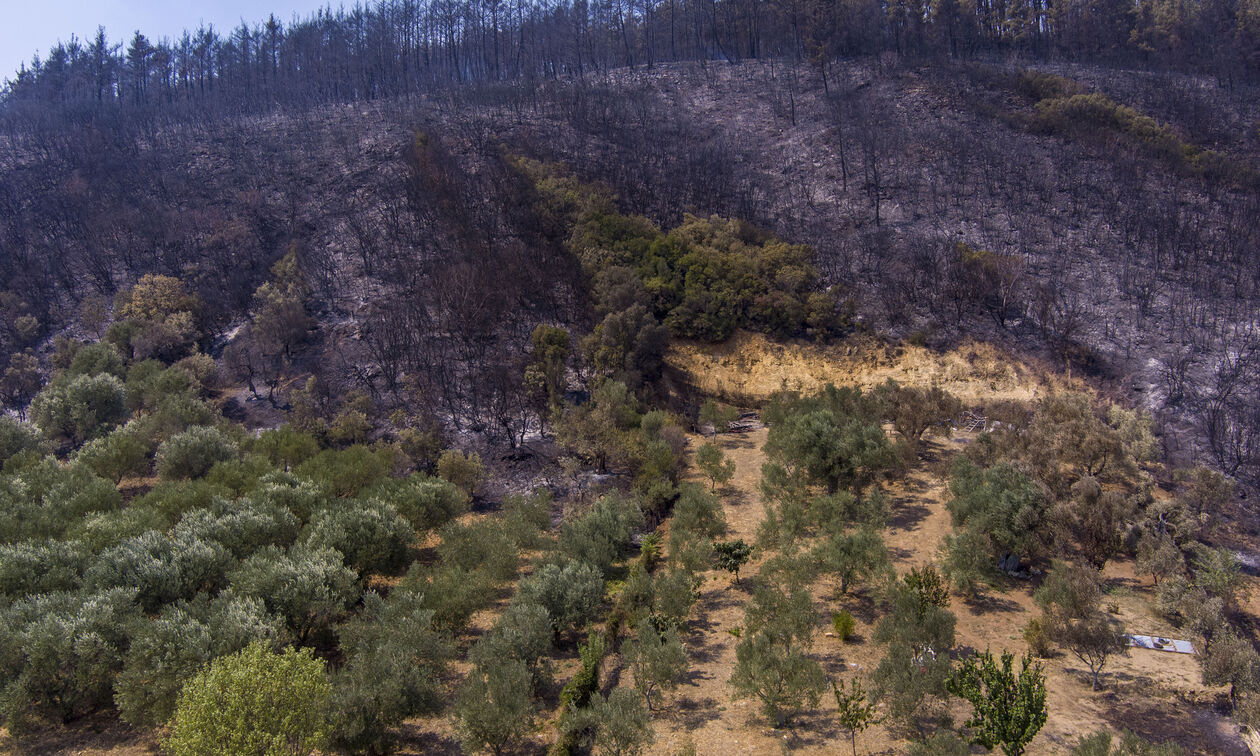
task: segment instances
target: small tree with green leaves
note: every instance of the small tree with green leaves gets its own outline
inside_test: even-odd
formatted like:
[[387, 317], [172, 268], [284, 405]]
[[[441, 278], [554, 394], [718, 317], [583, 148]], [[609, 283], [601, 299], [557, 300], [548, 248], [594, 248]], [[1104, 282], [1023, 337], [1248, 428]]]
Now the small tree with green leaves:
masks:
[[523, 738], [533, 725], [535, 706], [532, 696], [532, 678], [524, 662], [516, 659], [502, 659], [473, 669], [460, 688], [455, 701], [453, 713], [460, 739], [466, 749], [471, 752], [488, 751], [496, 756], [500, 756], [513, 744]]
[[837, 532], [824, 538], [813, 551], [814, 560], [819, 572], [835, 576], [839, 595], [846, 595], [854, 582], [871, 578], [882, 573], [891, 573], [891, 563], [882, 536], [875, 528], [865, 527], [853, 530]]
[[1170, 535], [1151, 532], [1143, 536], [1138, 544], [1136, 568], [1141, 573], [1151, 575], [1154, 586], [1158, 587], [1161, 579], [1181, 572], [1184, 568], [1184, 557]]
[[1128, 642], [1115, 622], [1098, 608], [1102, 595], [1096, 571], [1087, 566], [1056, 562], [1054, 568], [1034, 596], [1034, 600], [1042, 608], [1044, 621], [1050, 637], [1069, 650], [1090, 668], [1092, 688], [1096, 690], [1102, 669], [1113, 655], [1128, 653]]
[[1022, 659], [1020, 672], [1017, 677], [1012, 668], [1013, 654], [1003, 652], [999, 663], [987, 650], [966, 659], [947, 681], [946, 686], [949, 692], [970, 702], [974, 712], [965, 724], [973, 730], [972, 741], [990, 750], [1000, 746], [1006, 756], [1020, 756], [1045, 723], [1047, 715], [1045, 679], [1041, 666], [1026, 655]]
[[918, 595], [923, 603], [932, 605], [941, 608], [946, 608], [950, 605], [949, 584], [941, 575], [934, 566], [929, 564], [921, 568], [914, 568], [902, 577], [903, 583]]
[[770, 581], [782, 580], [783, 587], [767, 584], [759, 587], [747, 609], [740, 642], [736, 648], [736, 665], [730, 681], [737, 697], [757, 698], [761, 703], [763, 712], [776, 728], [785, 726], [796, 712], [807, 705], [816, 705], [828, 682], [820, 665], [807, 654], [817, 621], [812, 600], [793, 572], [794, 565], [787, 565], [780, 573], [769, 575]]
[[712, 399], [708, 399], [701, 406], [698, 416], [698, 423], [702, 426], [711, 426], [714, 434], [728, 430], [729, 424], [738, 418], [738, 411], [733, 407], [723, 405]]
[[125, 477], [129, 475], [141, 476], [149, 472], [148, 452], [150, 447], [133, 426], [130, 424], [103, 437], [90, 441], [81, 448], [75, 456], [76, 460], [86, 465], [98, 475], [111, 481], [116, 485]]
[[826, 677], [818, 662], [810, 658], [799, 644], [781, 644], [771, 633], [760, 631], [744, 635], [736, 648], [737, 663], [731, 681], [737, 697], [753, 697], [761, 702], [763, 712], [777, 729], [786, 726], [798, 710], [807, 705], [816, 705], [825, 688]]
[[853, 756], [856, 756], [856, 739], [859, 734], [883, 721], [883, 717], [878, 715], [876, 704], [868, 698], [867, 693], [857, 679], [852, 679], [847, 689], [832, 683], [833, 693], [837, 703], [839, 724], [849, 735]]
[[365, 595], [361, 614], [336, 628], [345, 664], [332, 676], [332, 717], [335, 741], [354, 752], [384, 753], [392, 742], [392, 729], [408, 717], [440, 710], [443, 704], [442, 678], [446, 662], [453, 654], [452, 642], [432, 625], [433, 611], [423, 608], [422, 597], [407, 591], [393, 591], [384, 600], [372, 591]]
[[444, 479], [455, 485], [470, 498], [474, 495], [476, 489], [485, 475], [484, 465], [479, 455], [474, 452], [465, 453], [454, 449], [449, 449], [440, 456], [437, 465], [438, 474]]
[[618, 688], [591, 706], [590, 710], [599, 724], [596, 729], [595, 744], [604, 753], [614, 756], [632, 756], [643, 752], [654, 740], [649, 711], [629, 690]]
[[1253, 692], [1260, 689], [1260, 657], [1250, 641], [1232, 632], [1226, 632], [1223, 637], [1215, 638], [1202, 659], [1202, 680], [1205, 685], [1228, 685], [1231, 708], [1237, 709], [1238, 697], [1239, 692]]
[[740, 539], [733, 541], [714, 543], [714, 559], [717, 567], [733, 574], [735, 584], [739, 585], [739, 572], [742, 566], [748, 562], [752, 553], [752, 546]]
[[328, 708], [331, 690], [322, 662], [308, 649], [289, 649], [281, 654], [274, 653], [263, 643], [255, 643], [241, 651], [214, 661], [186, 685], [180, 695], [166, 748], [174, 756], [210, 756], [223, 753], [264, 756], [286, 756], [309, 753], [326, 746], [330, 735]]
[[677, 686], [678, 679], [687, 668], [687, 655], [677, 631], [670, 627], [658, 630], [647, 617], [641, 617], [635, 637], [623, 643], [622, 652], [634, 674], [635, 686], [644, 697], [645, 703], [650, 712], [653, 708], [653, 697], [655, 693], [669, 690]]
[[597, 617], [603, 597], [604, 581], [599, 571], [584, 563], [571, 561], [563, 566], [547, 564], [521, 583], [513, 603], [535, 603], [545, 608], [554, 624], [555, 634], [559, 636], [567, 632], [575, 632]]
[[718, 484], [725, 484], [733, 478], [736, 467], [734, 461], [726, 457], [719, 446], [715, 443], [709, 442], [700, 446], [695, 453], [695, 463], [705, 477], [711, 481], [711, 491], [715, 491]]
[[176, 435], [158, 447], [156, 465], [158, 473], [165, 479], [186, 479], [202, 477], [214, 464], [236, 457], [237, 447], [230, 437], [215, 428], [196, 426]]

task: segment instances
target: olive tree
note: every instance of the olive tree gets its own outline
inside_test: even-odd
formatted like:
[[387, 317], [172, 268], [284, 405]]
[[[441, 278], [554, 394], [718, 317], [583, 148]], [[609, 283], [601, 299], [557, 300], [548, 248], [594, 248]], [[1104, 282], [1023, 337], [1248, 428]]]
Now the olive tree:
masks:
[[302, 543], [313, 549], [335, 549], [342, 554], [348, 566], [365, 575], [373, 573], [392, 574], [404, 567], [409, 558], [409, 549], [415, 538], [415, 531], [393, 506], [373, 499], [346, 501], [315, 511], [302, 536]]
[[141, 625], [132, 637], [123, 666], [116, 680], [114, 700], [123, 720], [137, 726], [155, 726], [167, 722], [174, 712], [177, 697], [186, 682], [211, 660], [241, 650], [253, 642], [263, 642], [276, 649], [286, 635], [283, 619], [269, 614], [261, 600], [225, 592], [212, 600], [200, 593], [193, 601], [181, 601], [163, 608], [157, 617]]
[[218, 429], [202, 426], [195, 426], [170, 438], [158, 447], [156, 458], [156, 469], [162, 477], [169, 480], [196, 478], [203, 476], [216, 464], [234, 458], [237, 454], [237, 446], [231, 438]]
[[408, 717], [437, 711], [443, 706], [441, 677], [454, 650], [450, 641], [434, 627], [432, 611], [423, 607], [422, 597], [412, 592], [395, 590], [385, 600], [372, 591], [365, 595], [363, 610], [355, 617], [337, 628], [344, 664], [332, 677], [332, 716], [334, 740], [350, 750], [379, 752], [389, 745], [391, 730]]
[[283, 617], [299, 643], [304, 643], [312, 634], [324, 629], [341, 618], [359, 596], [356, 573], [344, 566], [340, 553], [331, 549], [315, 549], [295, 547], [286, 552], [274, 547], [266, 547], [245, 560], [228, 575], [229, 585], [235, 592], [262, 600], [270, 611]]
[[486, 751], [499, 756], [510, 746], [524, 737], [533, 724], [536, 707], [531, 694], [532, 678], [524, 662], [514, 659], [502, 659], [473, 669], [460, 687], [455, 699], [453, 713], [460, 739], [466, 749], [472, 752]]
[[143, 617], [134, 600], [135, 589], [116, 588], [98, 592], [50, 593], [25, 598], [0, 612], [0, 716], [12, 732], [19, 732], [35, 716], [49, 717], [64, 722], [108, 704], [114, 677], [122, 666], [128, 642], [128, 630]]

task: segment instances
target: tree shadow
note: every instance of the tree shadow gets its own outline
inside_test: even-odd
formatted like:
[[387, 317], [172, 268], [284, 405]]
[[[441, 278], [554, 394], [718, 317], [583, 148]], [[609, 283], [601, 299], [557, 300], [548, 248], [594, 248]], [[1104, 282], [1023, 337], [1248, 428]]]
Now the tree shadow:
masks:
[[985, 592], [975, 596], [963, 598], [963, 603], [974, 613], [978, 615], [997, 612], [1006, 613], [1023, 612], [1023, 607], [1015, 601], [1001, 597], [990, 592]]
[[816, 709], [799, 713], [792, 720], [789, 725], [778, 731], [788, 751], [809, 747], [813, 748], [834, 744], [840, 739], [847, 745], [847, 736], [828, 713]]
[[53, 753], [77, 753], [86, 750], [107, 752], [117, 749], [154, 754], [161, 753], [158, 741], [152, 733], [131, 727], [109, 712], [101, 712], [77, 720], [67, 725], [52, 725], [37, 728], [18, 737], [8, 735], [0, 738], [0, 751], [23, 756], [34, 756]]
[[874, 623], [883, 614], [877, 607], [875, 597], [866, 588], [849, 593], [836, 609], [850, 611], [854, 617], [869, 625]]
[[461, 756], [464, 751], [458, 740], [452, 736], [421, 730], [417, 728], [404, 727], [397, 744], [402, 752], [409, 752], [437, 756]]
[[707, 723], [720, 719], [720, 712], [724, 705], [709, 695], [699, 699], [681, 695], [671, 705], [658, 709], [667, 717], [680, 722], [689, 730], [695, 730]]
[[900, 530], [911, 531], [917, 530], [920, 524], [931, 514], [931, 510], [925, 505], [915, 502], [897, 500], [893, 502], [892, 515], [887, 526]]
[[727, 488], [719, 489], [723, 503], [733, 507], [741, 507], [749, 504], [751, 498], [747, 492], [741, 489], [731, 487]]
[[1110, 690], [1102, 698], [1107, 702], [1101, 711], [1104, 719], [1116, 730], [1128, 729], [1153, 742], [1175, 742], [1185, 748], [1187, 753], [1200, 753], [1210, 750], [1230, 756], [1249, 756], [1250, 750], [1236, 735], [1231, 737], [1212, 726], [1213, 712], [1186, 705], [1180, 701], [1172, 702], [1138, 696], [1121, 696]]
[[722, 449], [755, 449], [756, 445], [754, 441], [743, 434], [732, 433], [723, 434], [715, 441]]

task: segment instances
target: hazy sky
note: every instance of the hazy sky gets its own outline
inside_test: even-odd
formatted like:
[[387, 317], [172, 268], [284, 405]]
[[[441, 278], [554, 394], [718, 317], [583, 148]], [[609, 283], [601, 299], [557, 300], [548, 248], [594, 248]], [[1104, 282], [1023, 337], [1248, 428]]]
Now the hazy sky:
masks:
[[343, 3], [339, 0], [204, 0], [198, 2], [191, 0], [0, 0], [0, 6], [5, 8], [0, 28], [0, 80], [11, 79], [21, 63], [30, 61], [35, 53], [45, 56], [49, 48], [59, 40], [68, 40], [73, 33], [83, 40], [91, 37], [98, 26], [104, 26], [111, 42], [128, 41], [138, 28], [153, 42], [163, 37], [175, 37], [186, 28], [193, 29], [203, 22], [226, 32], [243, 19], [253, 25], [272, 13], [287, 23], [295, 13], [303, 17], [321, 7], [340, 7]]

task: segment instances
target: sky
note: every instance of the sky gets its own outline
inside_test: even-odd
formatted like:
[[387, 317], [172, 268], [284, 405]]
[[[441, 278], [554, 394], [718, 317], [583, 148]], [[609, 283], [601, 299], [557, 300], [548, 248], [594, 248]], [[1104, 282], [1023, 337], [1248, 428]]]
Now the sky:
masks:
[[23, 62], [28, 63], [37, 52], [42, 58], [57, 41], [66, 41], [74, 34], [84, 41], [93, 36], [98, 26], [104, 26], [110, 42], [129, 42], [137, 28], [153, 42], [164, 37], [176, 38], [185, 28], [194, 29], [204, 22], [226, 32], [244, 20], [252, 26], [273, 13], [287, 23], [295, 14], [302, 18], [322, 7], [341, 7], [341, 0], [12, 0], [0, 0], [0, 7], [5, 8], [4, 20], [0, 25], [0, 80], [11, 79]]

